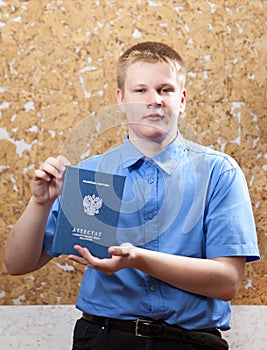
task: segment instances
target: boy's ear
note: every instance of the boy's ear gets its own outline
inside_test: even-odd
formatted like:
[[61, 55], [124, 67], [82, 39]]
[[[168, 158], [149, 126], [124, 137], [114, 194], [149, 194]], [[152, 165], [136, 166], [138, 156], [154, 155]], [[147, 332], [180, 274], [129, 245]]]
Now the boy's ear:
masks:
[[183, 89], [180, 102], [180, 112], [181, 114], [184, 113], [186, 105], [186, 103], [187, 91], [184, 89]]
[[123, 94], [122, 90], [118, 88], [116, 91], [117, 102], [122, 113], [125, 113], [125, 109], [124, 102]]
[[116, 96], [118, 104], [120, 104], [124, 103], [122, 90], [118, 88], [116, 91]]

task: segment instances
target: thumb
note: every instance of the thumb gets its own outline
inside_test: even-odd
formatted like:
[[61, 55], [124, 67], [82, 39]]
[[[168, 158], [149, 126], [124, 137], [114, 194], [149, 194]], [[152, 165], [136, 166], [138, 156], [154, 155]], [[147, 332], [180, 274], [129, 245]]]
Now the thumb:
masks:
[[65, 156], [60, 154], [57, 158], [64, 166], [70, 166], [71, 164], [71, 163]]
[[127, 242], [128, 243], [124, 243], [119, 246], [114, 246], [109, 248], [109, 254], [117, 256], [125, 256], [129, 255], [130, 251], [135, 247], [132, 244]]

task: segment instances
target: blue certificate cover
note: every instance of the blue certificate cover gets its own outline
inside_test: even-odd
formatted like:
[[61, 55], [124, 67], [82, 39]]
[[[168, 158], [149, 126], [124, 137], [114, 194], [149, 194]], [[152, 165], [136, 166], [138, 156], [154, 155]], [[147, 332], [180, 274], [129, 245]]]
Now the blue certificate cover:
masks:
[[116, 235], [116, 231], [120, 210], [125, 178], [124, 176], [117, 175], [93, 171], [77, 167], [68, 166], [65, 173], [64, 182], [60, 202], [60, 207], [58, 215], [53, 243], [53, 249], [55, 253], [62, 254], [79, 254], [72, 248], [76, 244], [88, 248], [91, 253], [99, 258], [110, 257], [107, 251], [108, 247], [117, 244]]

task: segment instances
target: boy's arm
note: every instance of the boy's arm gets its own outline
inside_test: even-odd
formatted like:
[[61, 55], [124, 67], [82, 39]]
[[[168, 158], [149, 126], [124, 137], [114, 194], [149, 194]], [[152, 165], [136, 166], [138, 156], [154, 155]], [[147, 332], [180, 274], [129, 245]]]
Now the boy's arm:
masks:
[[5, 253], [5, 262], [8, 272], [12, 275], [18, 275], [28, 273], [36, 270], [53, 258], [42, 251], [45, 228], [47, 219], [50, 209], [49, 205], [46, 206], [36, 203], [35, 198], [32, 197], [26, 209], [20, 218], [14, 226], [6, 242]]
[[63, 183], [63, 174], [65, 170], [65, 165], [69, 164], [66, 159], [59, 158], [48, 158], [40, 168], [34, 172], [32, 190], [33, 194], [26, 209], [20, 218], [14, 226], [6, 242], [5, 253], [5, 262], [8, 272], [13, 275], [18, 275], [28, 273], [37, 270], [53, 258], [43, 251], [43, 242], [47, 219], [53, 203], [61, 191]]
[[111, 275], [115, 272], [124, 268], [136, 268], [145, 273], [169, 284], [177, 288], [193, 293], [216, 299], [229, 300], [235, 297], [241, 284], [245, 262], [245, 257], [225, 257], [210, 259], [202, 259], [168, 254], [135, 247], [129, 244], [124, 244], [119, 247], [109, 247], [109, 253], [113, 256], [108, 259], [99, 259], [91, 255], [88, 249], [78, 246], [74, 247], [81, 256], [69, 255], [70, 259], [86, 265], [103, 273]]

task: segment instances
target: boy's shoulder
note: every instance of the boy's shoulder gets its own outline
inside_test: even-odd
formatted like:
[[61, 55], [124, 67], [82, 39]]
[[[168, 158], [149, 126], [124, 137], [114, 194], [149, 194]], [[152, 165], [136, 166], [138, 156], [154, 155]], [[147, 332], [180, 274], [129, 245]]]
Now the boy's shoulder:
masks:
[[99, 165], [101, 163], [106, 162], [110, 162], [112, 161], [114, 163], [119, 156], [121, 147], [121, 145], [119, 145], [115, 147], [109, 150], [108, 150], [104, 153], [96, 155], [94, 155], [86, 159], [81, 161], [78, 165], [79, 167], [84, 168], [92, 169], [92, 170], [96, 169]]
[[206, 159], [210, 162], [218, 164], [223, 164], [227, 167], [232, 168], [238, 168], [239, 166], [237, 162], [232, 156], [225, 153], [221, 151], [211, 148], [212, 147], [202, 145], [189, 140], [183, 140], [183, 145], [191, 159]]

